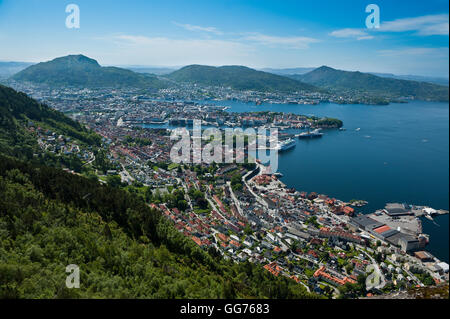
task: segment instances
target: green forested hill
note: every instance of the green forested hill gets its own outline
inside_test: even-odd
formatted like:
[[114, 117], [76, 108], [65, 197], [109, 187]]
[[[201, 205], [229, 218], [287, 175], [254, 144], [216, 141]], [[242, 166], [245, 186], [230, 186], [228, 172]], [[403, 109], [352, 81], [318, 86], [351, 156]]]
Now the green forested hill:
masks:
[[[177, 231], [159, 212], [151, 209], [143, 197], [125, 190], [100, 184], [97, 179], [90, 179], [55, 168], [44, 166], [24, 155], [24, 150], [37, 151], [36, 142], [26, 126], [30, 120], [65, 130], [71, 134], [77, 134], [88, 143], [95, 138], [77, 123], [20, 93], [5, 87], [0, 87], [0, 146], [2, 150], [0, 157], [0, 298], [253, 298], [316, 298], [291, 279], [275, 277], [261, 267], [249, 263], [235, 264], [224, 260], [213, 251], [209, 253], [199, 248], [193, 241]], [[65, 267], [70, 264], [79, 265], [81, 273], [81, 289], [66, 289], [65, 284]]]
[[445, 101], [449, 101], [449, 90], [448, 86], [443, 86], [424, 82], [420, 82], [381, 77], [367, 73], [343, 71], [324, 66], [308, 73], [299, 75], [291, 75], [290, 77], [297, 80], [326, 89], [337, 91], [346, 91], [365, 92], [376, 96], [397, 98], [400, 97], [413, 97], [420, 100]]
[[94, 88], [97, 87], [132, 87], [154, 89], [164, 88], [167, 87], [167, 83], [158, 79], [157, 77], [149, 74], [141, 74], [125, 69], [114, 67], [103, 67], [99, 65], [97, 61], [82, 55], [71, 55], [63, 57], [57, 58], [51, 61], [39, 63], [31, 66], [14, 75], [12, 79], [18, 81], [24, 81], [55, 86], [68, 86]]
[[230, 87], [237, 90], [250, 90], [276, 92], [274, 91], [285, 92], [308, 91], [313, 91], [317, 90], [314, 86], [296, 81], [286, 77], [256, 70], [242, 66], [226, 66], [218, 67], [198, 65], [191, 65], [171, 73], [166, 77], [178, 82], [184, 82], [209, 86], [215, 86]]
[[[143, 199], [123, 190], [101, 185], [97, 182], [53, 168], [38, 167], [0, 156], [0, 298], [163, 298], [314, 298], [302, 286], [287, 278], [275, 277], [260, 267], [249, 263], [239, 264], [224, 261], [221, 257], [214, 257], [196, 246], [194, 242], [176, 230], [156, 211], [151, 210]], [[75, 264], [80, 267], [81, 289], [65, 289], [65, 266]]]
[[33, 153], [38, 148], [36, 140], [27, 129], [28, 124], [32, 123], [68, 136], [90, 145], [98, 145], [100, 141], [100, 137], [87, 130], [78, 123], [67, 117], [63, 114], [48, 107], [32, 99], [23, 93], [17, 92], [11, 88], [0, 85], [0, 154], [11, 155], [23, 159], [30, 159]]

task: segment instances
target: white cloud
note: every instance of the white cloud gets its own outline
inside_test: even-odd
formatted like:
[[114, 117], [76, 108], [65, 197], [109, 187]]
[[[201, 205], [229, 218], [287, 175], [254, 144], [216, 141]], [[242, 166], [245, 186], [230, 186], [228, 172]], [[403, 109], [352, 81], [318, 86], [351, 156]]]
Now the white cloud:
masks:
[[373, 39], [374, 37], [370, 35], [366, 32], [360, 29], [350, 28], [346, 28], [344, 29], [336, 30], [330, 33], [329, 35], [334, 37], [341, 38], [353, 38], [359, 40], [364, 40]]
[[[371, 31], [384, 32], [400, 32], [415, 31], [416, 35], [424, 36], [437, 35], [449, 35], [449, 14], [440, 14], [438, 15], [431, 15], [409, 18], [404, 18], [391, 21], [382, 22], [379, 29], [371, 29]], [[351, 38], [361, 40], [373, 39], [375, 37], [369, 34], [366, 30], [355, 28], [344, 28], [346, 29], [335, 30], [328, 35], [338, 38]]]
[[224, 33], [214, 27], [205, 27], [188, 24], [182, 24], [175, 22], [172, 23], [174, 24], [185, 29], [189, 31], [205, 32], [212, 33], [217, 35], [221, 35]]
[[365, 36], [357, 37], [357, 40], [369, 40], [374, 38], [374, 36], [369, 35]]
[[386, 22], [382, 22], [378, 31], [387, 32], [397, 32], [416, 31], [416, 34], [424, 36], [433, 35], [449, 35], [449, 14], [439, 14], [437, 15], [429, 15], [411, 18], [404, 18]]
[[[114, 53], [118, 57], [125, 55], [133, 64], [172, 65], [201, 64], [206, 64], [215, 65], [251, 63], [254, 52], [252, 47], [240, 42], [228, 40], [185, 38], [181, 39], [164, 37], [150, 37], [135, 35], [128, 35], [122, 34], [102, 38], [115, 46]], [[115, 57], [108, 57], [112, 60]]]
[[308, 37], [292, 36], [288, 37], [274, 36], [256, 33], [254, 34], [250, 34], [243, 37], [242, 40], [249, 41], [268, 46], [277, 47], [281, 46], [299, 49], [308, 49], [310, 44], [320, 42], [318, 39]]
[[[281, 46], [300, 49], [304, 49], [308, 48], [311, 43], [321, 42], [316, 39], [308, 37], [296, 36], [275, 36], [267, 35], [259, 33], [248, 33], [240, 33], [241, 38], [235, 38], [233, 41], [241, 42], [250, 41], [255, 43], [274, 47]], [[214, 27], [206, 27], [188, 24], [183, 24], [176, 22], [171, 22], [174, 24], [184, 29], [189, 31], [200, 32], [204, 32], [211, 33], [217, 35], [228, 35], [235, 36], [236, 34], [225, 33], [218, 29]]]
[[432, 56], [435, 58], [444, 57], [448, 56], [449, 48], [436, 48], [416, 47], [412, 47], [408, 48], [404, 48], [385, 50], [381, 50], [377, 52], [381, 56], [389, 57], [400, 56]]

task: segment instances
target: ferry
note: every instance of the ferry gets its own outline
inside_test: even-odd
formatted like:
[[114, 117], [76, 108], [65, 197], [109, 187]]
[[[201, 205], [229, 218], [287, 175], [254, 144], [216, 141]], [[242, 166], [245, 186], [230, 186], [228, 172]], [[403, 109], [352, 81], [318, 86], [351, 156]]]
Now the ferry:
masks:
[[301, 139], [310, 138], [319, 138], [323, 136], [323, 133], [320, 132], [320, 129], [316, 129], [311, 132], [304, 132], [297, 135], [296, 136]]
[[278, 151], [285, 151], [294, 148], [296, 146], [296, 142], [292, 139], [287, 139], [287, 140], [279, 142], [277, 148]]

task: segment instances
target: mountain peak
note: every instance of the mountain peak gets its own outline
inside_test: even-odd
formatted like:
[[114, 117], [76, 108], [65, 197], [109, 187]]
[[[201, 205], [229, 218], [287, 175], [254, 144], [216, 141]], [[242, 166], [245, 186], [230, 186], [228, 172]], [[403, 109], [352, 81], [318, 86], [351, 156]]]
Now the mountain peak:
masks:
[[316, 69], [318, 71], [334, 71], [336, 70], [328, 66], [324, 65]]
[[96, 67], [100, 67], [99, 63], [95, 60], [84, 55], [80, 54], [76, 55], [69, 55], [57, 58], [46, 63], [68, 63], [73, 64], [71, 63], [79, 64], [88, 65]]

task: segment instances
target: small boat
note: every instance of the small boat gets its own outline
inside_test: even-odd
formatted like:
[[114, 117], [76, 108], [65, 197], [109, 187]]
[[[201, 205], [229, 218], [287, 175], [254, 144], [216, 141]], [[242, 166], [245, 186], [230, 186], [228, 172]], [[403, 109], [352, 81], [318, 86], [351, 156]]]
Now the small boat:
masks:
[[360, 131], [361, 129], [362, 128], [359, 128], [355, 129], [355, 131]]

